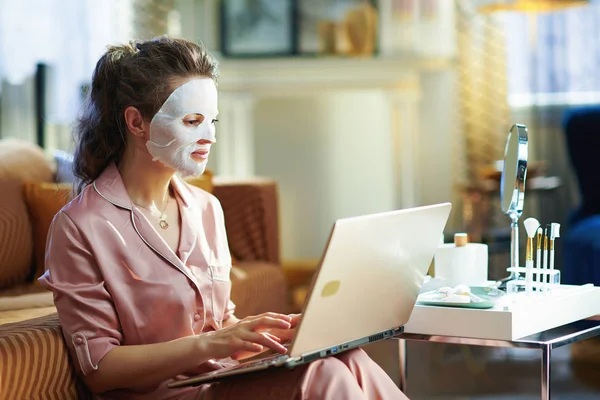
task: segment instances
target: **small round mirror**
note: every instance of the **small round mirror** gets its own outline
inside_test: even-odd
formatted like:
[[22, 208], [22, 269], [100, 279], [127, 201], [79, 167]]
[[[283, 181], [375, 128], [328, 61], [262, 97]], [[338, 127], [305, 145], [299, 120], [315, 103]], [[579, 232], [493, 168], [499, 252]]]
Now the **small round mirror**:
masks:
[[523, 210], [525, 183], [527, 169], [528, 149], [528, 135], [526, 126], [515, 124], [510, 131], [506, 142], [505, 149], [504, 162], [500, 188], [501, 203], [502, 211], [511, 217], [511, 219], [516, 220], [520, 217]]

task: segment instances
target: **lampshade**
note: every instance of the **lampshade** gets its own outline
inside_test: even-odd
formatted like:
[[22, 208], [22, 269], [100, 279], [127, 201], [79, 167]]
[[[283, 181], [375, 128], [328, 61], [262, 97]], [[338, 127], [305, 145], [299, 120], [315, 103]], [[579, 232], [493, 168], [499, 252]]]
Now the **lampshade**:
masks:
[[479, 3], [485, 3], [478, 7], [478, 11], [482, 13], [491, 13], [501, 11], [534, 12], [555, 11], [570, 7], [586, 5], [589, 4], [589, 0], [502, 0], [497, 0], [493, 1], [484, 1]]

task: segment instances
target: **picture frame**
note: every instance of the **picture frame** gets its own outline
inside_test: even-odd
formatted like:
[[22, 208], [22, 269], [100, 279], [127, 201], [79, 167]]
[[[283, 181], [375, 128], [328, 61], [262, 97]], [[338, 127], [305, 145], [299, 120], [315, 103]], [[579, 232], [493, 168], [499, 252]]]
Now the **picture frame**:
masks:
[[[348, 51], [341, 48], [340, 39], [344, 39], [341, 33], [344, 29], [342, 26], [350, 11], [367, 4], [378, 14], [379, 8], [379, 0], [297, 0], [298, 31], [297, 36], [298, 43], [297, 47], [299, 55], [309, 56], [328, 55], [342, 55]], [[378, 44], [378, 28], [376, 24], [370, 28], [377, 32], [369, 32], [373, 38], [375, 48]]]
[[275, 57], [292, 56], [297, 54], [297, 0], [221, 0], [220, 9], [220, 28], [221, 50], [222, 54], [227, 57]]

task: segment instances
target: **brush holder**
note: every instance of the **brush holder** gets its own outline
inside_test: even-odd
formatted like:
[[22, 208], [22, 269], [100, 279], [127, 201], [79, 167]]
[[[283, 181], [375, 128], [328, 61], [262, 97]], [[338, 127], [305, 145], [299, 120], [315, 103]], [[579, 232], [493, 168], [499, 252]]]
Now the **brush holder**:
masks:
[[[561, 279], [560, 270], [556, 269], [540, 268], [532, 268], [532, 282], [530, 282], [526, 279], [516, 279], [508, 281], [506, 287], [507, 293], [517, 293], [524, 292], [529, 294], [546, 292], [550, 292], [554, 288], [560, 285]], [[507, 269], [519, 277], [522, 273], [525, 277], [529, 270], [525, 267], [511, 267]]]

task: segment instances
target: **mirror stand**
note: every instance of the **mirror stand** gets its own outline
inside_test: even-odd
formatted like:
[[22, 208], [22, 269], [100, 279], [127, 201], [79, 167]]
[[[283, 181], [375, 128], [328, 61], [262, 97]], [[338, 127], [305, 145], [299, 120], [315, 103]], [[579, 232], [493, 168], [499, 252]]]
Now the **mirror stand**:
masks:
[[499, 288], [506, 289], [507, 283], [511, 281], [517, 281], [521, 279], [519, 272], [519, 219], [523, 211], [526, 174], [527, 170], [528, 148], [528, 134], [526, 126], [518, 124], [514, 124], [511, 128], [507, 138], [505, 148], [503, 169], [501, 178], [500, 193], [502, 211], [511, 219], [510, 268], [510, 276], [498, 282]]
[[[511, 263], [510, 267], [519, 267], [519, 223], [518, 225], [519, 217], [513, 214], [509, 217], [511, 217]], [[510, 275], [507, 280], [514, 280], [519, 279], [519, 275], [516, 269], [512, 269]]]

